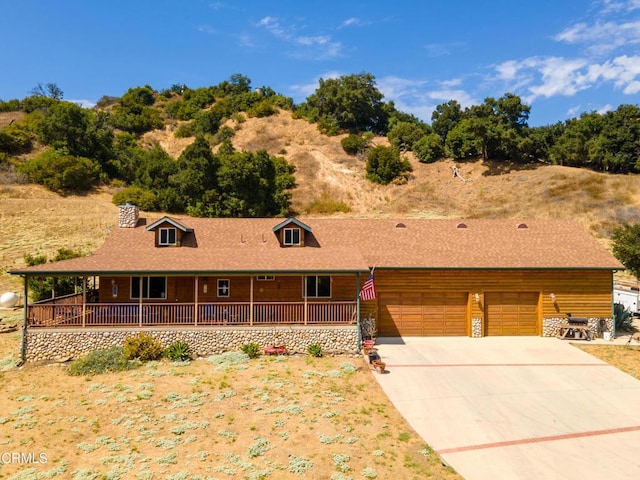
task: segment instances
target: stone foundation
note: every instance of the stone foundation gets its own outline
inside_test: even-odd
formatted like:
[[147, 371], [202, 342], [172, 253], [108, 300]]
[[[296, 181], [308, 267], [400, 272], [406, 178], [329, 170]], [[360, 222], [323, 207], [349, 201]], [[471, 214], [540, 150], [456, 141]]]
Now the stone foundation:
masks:
[[[602, 338], [604, 330], [605, 331], [613, 332], [614, 321], [613, 318], [588, 318], [588, 325], [592, 335], [592, 338]], [[544, 318], [543, 323], [543, 329], [542, 336], [547, 337], [554, 337], [560, 335], [560, 329], [559, 325], [562, 324], [567, 323], [567, 317], [551, 317], [549, 318]]]
[[185, 341], [190, 347], [193, 354], [197, 356], [208, 356], [238, 350], [243, 344], [254, 342], [263, 347], [271, 345], [285, 345], [289, 353], [306, 353], [308, 345], [318, 343], [324, 353], [345, 354], [358, 353], [358, 334], [356, 325], [343, 326], [309, 327], [300, 326], [268, 328], [262, 327], [230, 328], [167, 328], [163, 329], [143, 328], [109, 329], [33, 329], [28, 331], [26, 339], [26, 361], [39, 361], [79, 357], [95, 350], [124, 345], [125, 338], [135, 336], [141, 331], [153, 336], [165, 347], [179, 340]]
[[482, 318], [478, 317], [474, 317], [471, 321], [471, 328], [472, 332], [471, 335], [472, 338], [478, 338], [482, 337]]

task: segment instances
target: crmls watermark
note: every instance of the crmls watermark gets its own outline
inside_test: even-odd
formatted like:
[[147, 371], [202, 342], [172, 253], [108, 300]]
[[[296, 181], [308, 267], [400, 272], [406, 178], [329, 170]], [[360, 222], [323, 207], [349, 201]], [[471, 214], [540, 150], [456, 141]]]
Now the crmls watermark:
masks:
[[24, 452], [0, 452], [0, 465], [19, 464], [44, 464], [48, 461], [46, 452], [41, 452], [37, 453], [31, 452], [28, 453]]

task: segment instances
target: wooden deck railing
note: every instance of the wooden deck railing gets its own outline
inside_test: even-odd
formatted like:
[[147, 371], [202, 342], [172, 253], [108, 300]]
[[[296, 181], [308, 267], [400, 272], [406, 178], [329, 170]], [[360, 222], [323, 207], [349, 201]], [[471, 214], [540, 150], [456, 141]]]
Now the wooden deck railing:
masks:
[[356, 302], [300, 302], [284, 303], [258, 302], [252, 304], [243, 302], [241, 303], [220, 303], [198, 304], [196, 317], [196, 305], [192, 303], [150, 304], [52, 304], [32, 304], [27, 307], [28, 327], [83, 327], [120, 326], [237, 325], [324, 324], [342, 324], [355, 322]]

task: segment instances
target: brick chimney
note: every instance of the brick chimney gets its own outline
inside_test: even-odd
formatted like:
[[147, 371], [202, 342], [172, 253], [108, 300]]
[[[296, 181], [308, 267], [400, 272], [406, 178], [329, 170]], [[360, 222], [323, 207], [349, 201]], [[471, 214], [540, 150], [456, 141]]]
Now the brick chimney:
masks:
[[118, 219], [118, 228], [133, 228], [137, 225], [139, 218], [139, 208], [135, 205], [129, 202], [124, 205], [117, 206], [119, 210]]

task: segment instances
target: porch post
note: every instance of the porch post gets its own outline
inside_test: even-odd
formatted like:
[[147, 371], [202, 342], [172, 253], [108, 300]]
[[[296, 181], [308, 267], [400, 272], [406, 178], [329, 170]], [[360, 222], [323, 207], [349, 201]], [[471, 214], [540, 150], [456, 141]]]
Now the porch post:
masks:
[[249, 318], [250, 326], [254, 325], [253, 324], [254, 314], [254, 277], [252, 274], [250, 277], [250, 312]]
[[27, 332], [28, 322], [28, 275], [24, 275], [24, 282], [23, 319], [22, 339], [21, 344], [21, 362], [16, 366], [21, 366], [26, 362], [27, 346], [27, 338], [28, 330]]
[[194, 325], [197, 326], [198, 324], [198, 318], [199, 310], [198, 306], [199, 284], [199, 277], [200, 276], [196, 275], [194, 281], [195, 286], [194, 307]]
[[307, 325], [308, 321], [308, 309], [307, 296], [305, 291], [304, 302], [304, 325]]
[[356, 316], [357, 322], [356, 320], [357, 328], [357, 345], [359, 351], [361, 348], [361, 341], [362, 339], [360, 323], [360, 301], [361, 279], [361, 275], [359, 271], [357, 274], [357, 279], [356, 302]]
[[143, 314], [143, 302], [142, 304], [143, 296], [143, 278], [141, 274], [139, 277], [139, 327], [142, 327], [143, 319], [142, 320]]
[[82, 327], [85, 328], [86, 326], [86, 291], [87, 283], [86, 278], [84, 275], [82, 278], [82, 291], [83, 289], [82, 296]]

